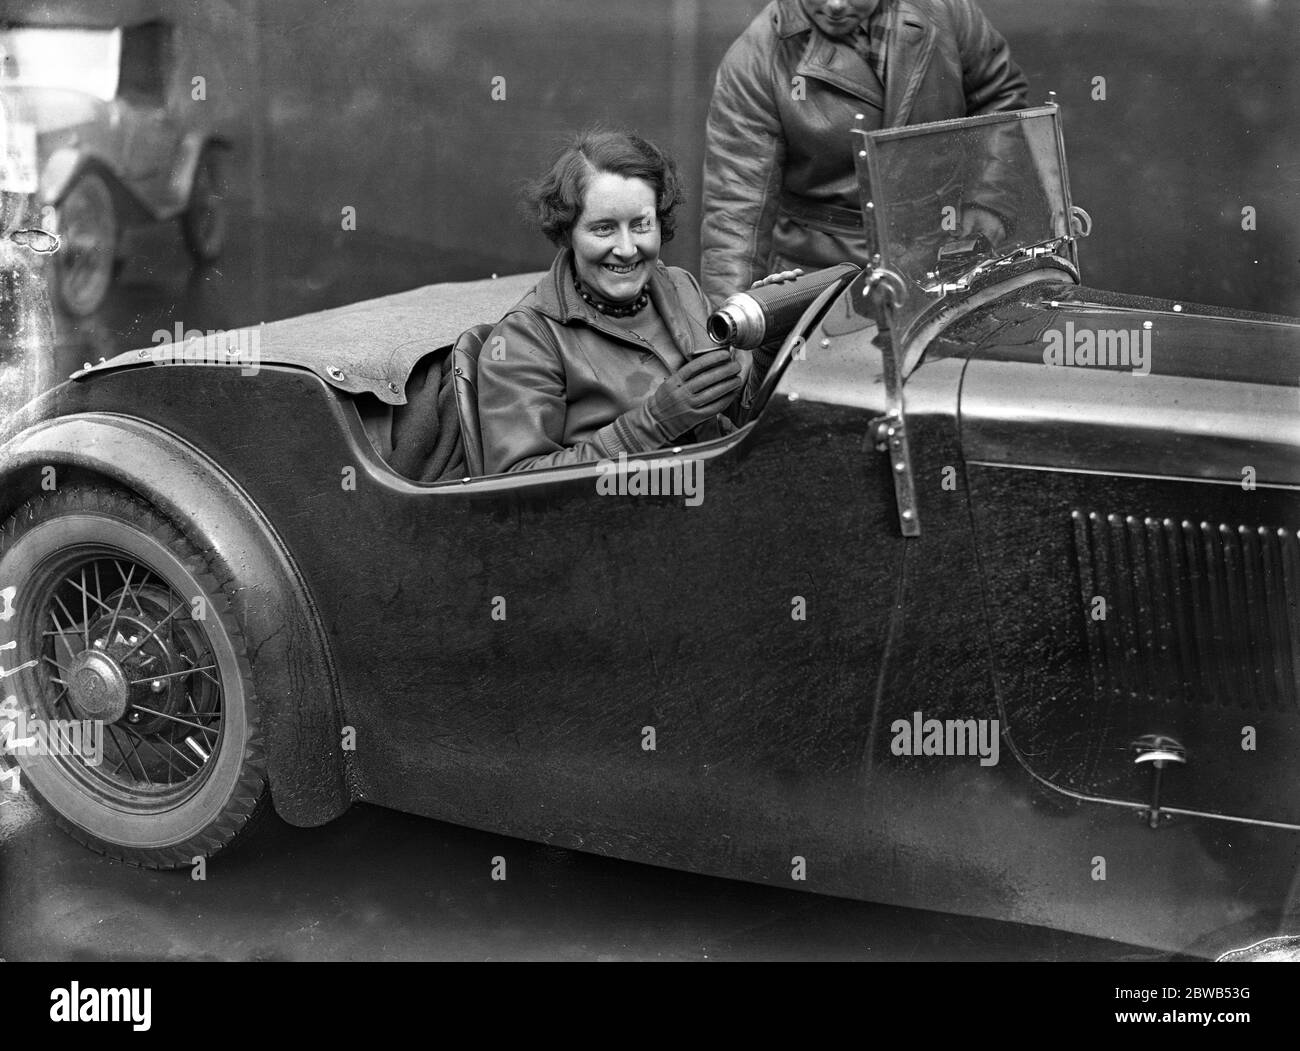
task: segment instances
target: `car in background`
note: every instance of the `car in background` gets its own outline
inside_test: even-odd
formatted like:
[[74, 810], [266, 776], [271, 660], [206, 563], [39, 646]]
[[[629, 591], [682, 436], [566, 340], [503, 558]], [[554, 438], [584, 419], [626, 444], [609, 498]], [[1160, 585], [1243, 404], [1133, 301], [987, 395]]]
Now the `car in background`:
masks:
[[224, 245], [230, 140], [219, 130], [221, 106], [208, 101], [200, 64], [188, 54], [186, 38], [169, 20], [156, 19], [121, 25], [62, 24], [32, 17], [31, 22], [0, 22], [0, 92], [3, 96], [4, 191], [31, 195], [31, 220], [61, 238], [61, 247], [51, 258], [53, 291], [57, 304], [71, 316], [88, 316], [101, 307], [112, 285], [121, 237], [129, 226], [178, 219], [189, 251], [198, 264], [216, 260]]

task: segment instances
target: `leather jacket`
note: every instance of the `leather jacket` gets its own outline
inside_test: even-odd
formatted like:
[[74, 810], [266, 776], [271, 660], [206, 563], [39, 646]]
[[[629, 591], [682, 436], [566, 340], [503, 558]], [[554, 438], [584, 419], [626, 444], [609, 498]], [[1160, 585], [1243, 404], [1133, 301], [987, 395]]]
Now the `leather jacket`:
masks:
[[[574, 286], [572, 253], [567, 248], [558, 253], [549, 272], [502, 320], [486, 340], [479, 359], [477, 393], [485, 472], [490, 474], [599, 461], [719, 436], [735, 428], [717, 418], [682, 436], [665, 434], [645, 405], [656, 388], [702, 346], [713, 345], [705, 330], [708, 308], [695, 278], [689, 272], [657, 262], [648, 281], [651, 300], [673, 340], [674, 347], [655, 346], [610, 322], [582, 300]], [[749, 355], [736, 352], [750, 379], [754, 377]]]
[[765, 274], [794, 265], [817, 268], [848, 260], [866, 264], [875, 248], [863, 222], [850, 133], [857, 113], [866, 113], [869, 128], [891, 127], [1023, 108], [1027, 85], [1004, 40], [972, 0], [891, 0], [884, 86], [850, 43], [829, 38], [812, 24], [797, 0], [773, 0], [732, 45], [719, 67], [708, 118], [704, 180], [701, 279], [713, 305]]

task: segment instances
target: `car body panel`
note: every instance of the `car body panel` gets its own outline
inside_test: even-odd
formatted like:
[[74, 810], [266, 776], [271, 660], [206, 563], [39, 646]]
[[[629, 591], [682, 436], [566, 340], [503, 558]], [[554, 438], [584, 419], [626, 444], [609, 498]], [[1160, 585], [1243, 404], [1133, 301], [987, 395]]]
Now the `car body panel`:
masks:
[[[927, 717], [998, 718], [1000, 709], [966, 493], [921, 485], [922, 538], [898, 537], [887, 465], [871, 448], [863, 411], [809, 394], [834, 387], [845, 357], [879, 380], [879, 354], [860, 344], [854, 352], [791, 361], [762, 420], [708, 451], [706, 500], [693, 508], [671, 498], [598, 496], [593, 467], [427, 487], [394, 476], [369, 447], [352, 399], [305, 370], [271, 365], [254, 377], [212, 366], [121, 369], [61, 387], [44, 411], [129, 413], [148, 403], [151, 422], [219, 462], [295, 556], [339, 673], [343, 724], [356, 729], [355, 794], [368, 802], [565, 846], [789, 887], [1050, 925], [1181, 949], [1241, 921], [1241, 895], [1275, 903], [1285, 897], [1284, 864], [1208, 868], [1203, 845], [1191, 824], [1150, 831], [1118, 809], [1041, 807], [1036, 782], [1008, 758], [988, 769], [972, 757], [895, 757], [889, 726], [921, 708]], [[914, 432], [922, 477], [959, 461], [955, 404], [964, 361], [934, 359], [916, 371]], [[1098, 853], [1144, 876], [1094, 888], [1087, 864]], [[807, 622], [791, 619], [792, 596], [810, 599]], [[355, 491], [339, 484], [343, 466], [359, 469]], [[1174, 912], [1149, 908], [1150, 895], [1179, 903]], [[507, 620], [491, 620], [495, 596], [506, 598]], [[791, 880], [794, 858], [806, 859], [807, 880]], [[656, 750], [642, 749], [644, 727], [656, 727]]]
[[[980, 317], [947, 331], [931, 353], [967, 353], [961, 428], [977, 534], [988, 575], [991, 633], [1012, 736], [1036, 774], [1067, 791], [1132, 804], [1151, 803], [1153, 771], [1136, 763], [1135, 741], [1156, 734], [1186, 748], [1186, 762], [1162, 780], [1163, 807], [1300, 827], [1300, 782], [1294, 769], [1261, 755], [1251, 742], [1258, 738], [1273, 758], [1300, 754], [1300, 615], [1300, 412], [1300, 324], [1266, 316], [1225, 316], [1211, 308], [1121, 297], [1093, 290], [1045, 288], [1036, 296], [1007, 297]], [[1149, 342], [1145, 369], [1043, 363], [1051, 332], [1126, 331]]]

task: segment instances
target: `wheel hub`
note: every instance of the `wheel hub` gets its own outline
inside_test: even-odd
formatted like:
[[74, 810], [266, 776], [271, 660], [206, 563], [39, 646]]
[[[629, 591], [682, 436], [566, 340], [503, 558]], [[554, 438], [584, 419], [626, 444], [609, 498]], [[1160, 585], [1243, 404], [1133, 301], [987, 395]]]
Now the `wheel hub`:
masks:
[[68, 690], [71, 702], [83, 718], [107, 723], [116, 722], [126, 711], [130, 690], [127, 678], [121, 666], [105, 653], [92, 649], [77, 656], [72, 663]]
[[[147, 586], [134, 593], [135, 610], [104, 615], [90, 624], [93, 648], [80, 654], [74, 663], [74, 685], [68, 689], [75, 705], [85, 708], [77, 699], [76, 676], [82, 667], [91, 670], [85, 684], [93, 705], [102, 705], [105, 713], [86, 716], [112, 722], [121, 720], [141, 735], [163, 731], [183, 709], [187, 692], [184, 674], [188, 666], [181, 656], [184, 640], [195, 642], [193, 623], [167, 619], [171, 605], [166, 594]], [[109, 605], [116, 605], [118, 596], [110, 596]]]

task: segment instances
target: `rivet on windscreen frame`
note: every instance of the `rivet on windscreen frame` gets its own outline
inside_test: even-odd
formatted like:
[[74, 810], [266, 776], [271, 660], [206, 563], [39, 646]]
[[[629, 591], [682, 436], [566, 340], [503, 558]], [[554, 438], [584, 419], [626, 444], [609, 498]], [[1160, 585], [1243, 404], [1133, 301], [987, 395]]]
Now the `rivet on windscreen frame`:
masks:
[[1143, 322], [1143, 328], [1149, 330], [1153, 328], [1153, 323], [1149, 320]]
[[867, 158], [867, 151], [861, 150], [858, 155], [861, 158]]
[[799, 396], [798, 392], [790, 392], [787, 397], [788, 397], [788, 401], [792, 402], [798, 400]]
[[1175, 304], [1172, 309], [1176, 312], [1181, 312], [1183, 308], [1181, 304]]
[[342, 381], [346, 379], [346, 375], [343, 370], [333, 365], [329, 365], [326, 369], [327, 375], [332, 379], [336, 381]]
[[822, 349], [830, 348], [831, 344], [831, 340], [828, 338], [824, 338], [820, 341], [820, 345]]
[[683, 447], [679, 446], [674, 446], [671, 450], [672, 454], [676, 455], [681, 453]]
[[137, 351], [137, 356], [140, 358], [144, 358], [149, 356], [150, 352], [148, 349], [141, 349]]
[[868, 201], [865, 205], [866, 209], [870, 210], [874, 209], [874, 201]]
[[387, 385], [388, 389], [394, 394], [398, 393], [399, 388], [395, 382], [390, 381]]

